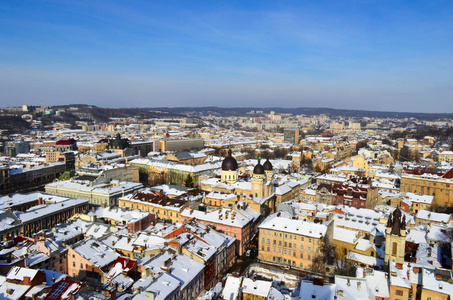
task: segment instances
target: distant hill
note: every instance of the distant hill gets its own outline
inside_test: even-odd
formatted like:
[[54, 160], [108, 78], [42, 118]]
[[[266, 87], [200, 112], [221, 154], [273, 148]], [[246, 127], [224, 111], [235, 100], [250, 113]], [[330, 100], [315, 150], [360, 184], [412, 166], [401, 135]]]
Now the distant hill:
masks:
[[160, 107], [140, 108], [136, 107], [126, 108], [110, 108], [84, 104], [75, 104], [71, 105], [66, 105], [54, 106], [55, 109], [73, 107], [78, 107], [77, 112], [89, 114], [91, 119], [103, 122], [107, 122], [111, 118], [124, 118], [137, 116], [141, 118], [180, 118], [188, 115], [195, 116], [217, 115], [218, 116], [255, 116], [248, 114], [251, 111], [263, 111], [263, 115], [271, 112], [298, 115], [302, 114], [307, 115], [316, 115], [325, 114], [332, 117], [343, 117], [396, 118], [400, 119], [409, 118], [415, 118], [421, 120], [453, 119], [453, 113], [425, 113], [405, 112], [377, 111], [359, 110], [307, 107], [290, 108], [272, 107], [232, 107], [230, 108], [213, 106], [203, 107]]
[[78, 108], [77, 112], [82, 113], [91, 114], [92, 118], [98, 121], [104, 122], [108, 122], [112, 118], [124, 118], [137, 116], [141, 118], [151, 118], [174, 117], [184, 117], [176, 112], [169, 112], [163, 116], [162, 113], [155, 112], [156, 108], [107, 108], [99, 107], [92, 105], [78, 104], [76, 105], [70, 105], [54, 106], [55, 109], [61, 108], [76, 107]]
[[325, 114], [331, 116], [358, 117], [376, 117], [383, 118], [387, 117], [394, 118], [411, 118], [411, 117], [424, 120], [447, 119], [453, 118], [453, 113], [424, 113], [402, 112], [380, 111], [354, 110], [326, 108], [313, 108], [307, 107], [291, 108], [271, 107], [265, 108], [249, 107], [226, 108], [213, 106], [211, 107], [177, 107], [171, 108], [165, 107], [151, 108], [149, 109], [164, 111], [171, 113], [181, 114], [185, 114], [189, 112], [196, 112], [202, 114], [206, 114], [210, 113], [224, 116], [239, 115], [246, 116], [249, 111], [262, 111], [266, 114], [273, 110], [277, 113], [288, 113], [297, 115], [301, 114], [310, 115], [314, 115]]

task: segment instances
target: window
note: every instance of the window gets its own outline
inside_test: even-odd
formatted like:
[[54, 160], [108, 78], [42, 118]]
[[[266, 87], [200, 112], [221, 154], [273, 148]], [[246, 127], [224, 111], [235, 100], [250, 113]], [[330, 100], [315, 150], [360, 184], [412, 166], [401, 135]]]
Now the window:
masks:
[[304, 246], [302, 244], [301, 246], [301, 250], [303, 251], [304, 250]]
[[312, 241], [312, 239], [310, 237], [308, 242], [311, 243]]
[[397, 288], [396, 292], [396, 295], [401, 296], [403, 296], [403, 290], [399, 290]]
[[301, 253], [300, 256], [301, 259], [305, 258], [303, 257], [303, 253]]
[[397, 248], [398, 246], [396, 242], [394, 242], [392, 246], [392, 255], [395, 256], [397, 255]]
[[308, 247], [308, 252], [311, 252], [311, 247]]
[[301, 241], [303, 242], [304, 241], [304, 237], [301, 237]]

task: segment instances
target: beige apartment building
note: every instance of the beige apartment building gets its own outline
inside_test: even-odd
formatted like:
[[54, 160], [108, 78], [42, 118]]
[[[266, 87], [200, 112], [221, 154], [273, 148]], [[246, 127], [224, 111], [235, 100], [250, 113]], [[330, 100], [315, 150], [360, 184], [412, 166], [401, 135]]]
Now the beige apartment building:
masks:
[[286, 218], [281, 213], [277, 213], [270, 216], [259, 225], [259, 240], [258, 259], [264, 262], [304, 269], [311, 269], [314, 257], [320, 253], [320, 248], [326, 235], [328, 239], [332, 239], [333, 233], [333, 228], [332, 223], [325, 225]]
[[453, 169], [441, 176], [433, 174], [424, 174], [420, 175], [410, 174], [401, 174], [401, 192], [408, 192], [417, 194], [434, 196], [433, 205], [444, 206], [450, 207], [453, 206]]

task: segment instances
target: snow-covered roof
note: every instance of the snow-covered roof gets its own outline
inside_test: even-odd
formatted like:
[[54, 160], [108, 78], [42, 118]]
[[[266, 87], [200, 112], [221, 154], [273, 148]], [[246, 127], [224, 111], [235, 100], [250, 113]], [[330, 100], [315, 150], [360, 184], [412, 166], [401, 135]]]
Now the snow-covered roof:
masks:
[[187, 208], [181, 212], [181, 217], [194, 218], [199, 220], [217, 223], [234, 227], [238, 227], [242, 228], [252, 221], [253, 219], [246, 216], [242, 214], [236, 213], [231, 209], [226, 208], [222, 208], [209, 212], [204, 212]]
[[419, 210], [416, 216], [416, 219], [426, 220], [432, 222], [441, 222], [446, 224], [449, 223], [451, 216], [450, 214], [446, 214], [433, 212], [424, 210]]
[[374, 257], [367, 255], [365, 255], [358, 253], [350, 251], [347, 255], [347, 259], [353, 261], [357, 263], [362, 264], [369, 266], [373, 266], [382, 267], [384, 266], [384, 260], [379, 258]]
[[351, 230], [343, 228], [338, 227], [334, 227], [333, 239], [339, 241], [345, 242], [350, 244], [354, 244], [356, 240], [358, 235], [358, 231]]
[[390, 298], [389, 284], [387, 278], [387, 273], [382, 271], [378, 271], [373, 269], [367, 269], [365, 270], [361, 267], [357, 267], [357, 278], [365, 278], [367, 282], [368, 287], [370, 291], [375, 297], [386, 298]]
[[270, 281], [257, 280], [253, 280], [249, 278], [243, 278], [242, 285], [242, 292], [245, 293], [262, 297], [267, 297], [272, 286], [272, 282]]
[[225, 285], [223, 291], [221, 292], [221, 296], [225, 299], [237, 299], [242, 278], [238, 277], [230, 276], [228, 276], [225, 282]]
[[425, 228], [421, 229], [417, 228], [413, 227], [415, 228], [411, 228], [409, 232], [406, 237], [406, 242], [410, 242], [415, 244], [426, 243], [427, 239], [427, 231]]
[[180, 281], [175, 278], [171, 275], [166, 273], [161, 273], [156, 280], [146, 287], [145, 292], [148, 293], [152, 293], [154, 296], [153, 300], [166, 300], [168, 296], [174, 292], [179, 289], [181, 284]]
[[59, 211], [68, 210], [68, 208], [79, 206], [84, 204], [88, 204], [89, 200], [83, 199], [65, 198], [61, 198], [65, 200], [58, 201], [57, 203], [51, 203], [39, 205], [30, 208], [25, 212], [21, 212], [19, 211], [15, 212], [16, 216], [24, 223], [37, 219], [43, 218], [48, 215], [54, 215]]
[[16, 280], [23, 281], [25, 277], [28, 277], [30, 281], [32, 281], [39, 271], [38, 270], [21, 267], [15, 266], [11, 268], [6, 277], [7, 280], [11, 280], [12, 281]]
[[[179, 280], [181, 284], [181, 289], [184, 289], [199, 273], [203, 271], [204, 265], [184, 255], [175, 254], [175, 255], [168, 252], [163, 253], [163, 254], [155, 256], [143, 264], [143, 267], [150, 270], [153, 274], [164, 273], [163, 268], [170, 268], [172, 276]], [[147, 258], [141, 260], [144, 262]]]
[[424, 289], [437, 292], [437, 293], [444, 294], [449, 296], [453, 295], [453, 285], [452, 281], [450, 281], [438, 280], [436, 277], [437, 273], [436, 269], [427, 267], [424, 267], [422, 272], [422, 276], [423, 288]]
[[434, 196], [426, 195], [416, 195], [418, 194], [408, 192], [408, 193], [405, 194], [405, 198], [412, 202], [414, 202], [426, 204], [431, 204], [434, 198]]
[[322, 238], [326, 233], [327, 229], [326, 225], [307, 222], [301, 220], [297, 220], [285, 218], [277, 216], [277, 214], [274, 214], [267, 217], [259, 226], [260, 229], [267, 229], [285, 232], [289, 233], [302, 235], [310, 237], [318, 238]]
[[21, 299], [23, 297], [30, 287], [31, 286], [18, 284], [7, 282], [2, 282], [4, 283], [0, 285], [0, 299], [17, 300]]
[[390, 285], [406, 288], [410, 289], [411, 287], [411, 283], [409, 279], [408, 278], [407, 273], [402, 270], [398, 269], [395, 262], [389, 261], [390, 276], [389, 277], [390, 281]]
[[300, 300], [327, 299], [333, 299], [336, 294], [336, 285], [334, 284], [315, 285], [312, 281], [304, 280], [302, 280], [301, 282], [300, 291], [304, 291], [299, 294]]
[[367, 281], [364, 279], [336, 275], [335, 280], [336, 290], [343, 292], [342, 295], [338, 292], [337, 299], [344, 299], [367, 300], [376, 299], [370, 291], [367, 285]]
[[72, 249], [77, 253], [89, 261], [94, 265], [100, 268], [104, 267], [111, 263], [117, 259], [119, 255], [113, 250], [109, 247], [102, 243], [94, 239], [84, 240], [77, 243], [73, 245]]

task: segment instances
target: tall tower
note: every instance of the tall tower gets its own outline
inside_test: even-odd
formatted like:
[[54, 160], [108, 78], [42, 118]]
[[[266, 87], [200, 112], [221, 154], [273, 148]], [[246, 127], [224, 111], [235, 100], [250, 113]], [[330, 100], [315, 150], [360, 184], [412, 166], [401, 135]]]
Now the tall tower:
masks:
[[222, 163], [221, 180], [221, 182], [232, 183], [236, 183], [238, 180], [238, 164], [235, 158], [232, 157], [232, 153], [231, 148], [228, 152], [228, 156], [226, 157]]
[[274, 179], [273, 166], [268, 157], [267, 159], [264, 163], [263, 166], [265, 173], [266, 177], [265, 190], [266, 190], [264, 198], [265, 197], [267, 197], [271, 195], [274, 191]]
[[265, 171], [263, 165], [261, 165], [260, 160], [261, 159], [258, 159], [258, 163], [254, 168], [251, 182], [252, 184], [252, 193], [254, 197], [257, 197], [262, 198], [266, 197], [264, 186], [265, 188], [266, 176]]
[[386, 233], [385, 256], [385, 264], [388, 265], [389, 261], [394, 262], [398, 264], [403, 264], [404, 262], [405, 249], [406, 227], [406, 221], [405, 216], [401, 217], [403, 212], [397, 207], [392, 214], [390, 214], [387, 224]]

